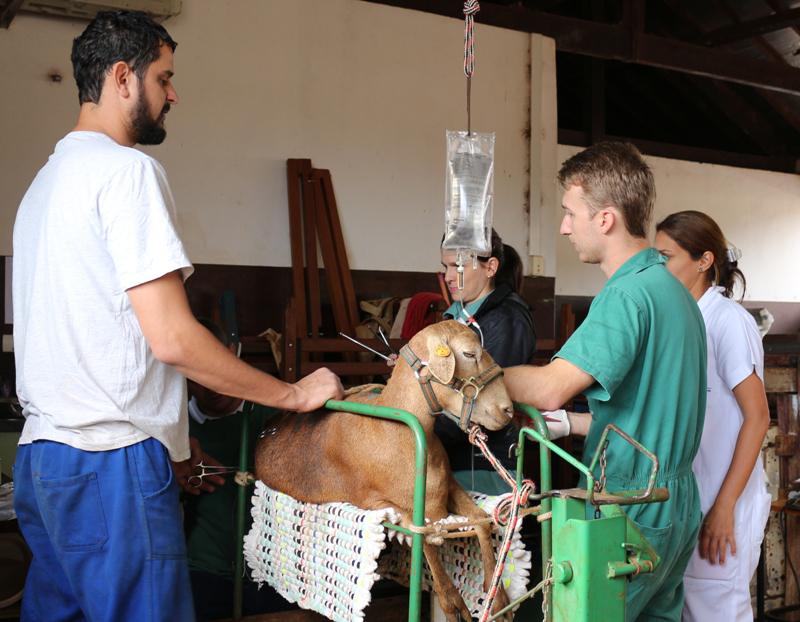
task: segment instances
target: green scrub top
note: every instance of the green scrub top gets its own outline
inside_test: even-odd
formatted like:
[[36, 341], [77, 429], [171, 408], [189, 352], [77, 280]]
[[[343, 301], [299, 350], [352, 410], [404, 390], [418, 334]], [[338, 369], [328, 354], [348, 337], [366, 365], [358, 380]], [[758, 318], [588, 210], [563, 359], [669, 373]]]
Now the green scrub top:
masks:
[[[660, 464], [657, 485], [667, 487], [671, 498], [663, 503], [626, 506], [626, 511], [663, 559], [655, 574], [639, 576], [629, 583], [627, 619], [638, 619], [681, 619], [683, 572], [696, 542], [701, 516], [697, 487], [691, 467], [701, 439], [706, 401], [706, 340], [704, 323], [696, 303], [686, 288], [667, 271], [664, 258], [652, 247], [634, 255], [615, 272], [592, 303], [587, 317], [555, 357], [565, 359], [592, 376], [596, 382], [585, 391], [593, 419], [585, 445], [584, 463], [589, 464], [605, 426], [612, 422], [658, 456]], [[610, 491], [646, 488], [651, 462], [612, 432], [607, 451], [606, 487]], [[594, 476], [601, 476], [598, 464]]]

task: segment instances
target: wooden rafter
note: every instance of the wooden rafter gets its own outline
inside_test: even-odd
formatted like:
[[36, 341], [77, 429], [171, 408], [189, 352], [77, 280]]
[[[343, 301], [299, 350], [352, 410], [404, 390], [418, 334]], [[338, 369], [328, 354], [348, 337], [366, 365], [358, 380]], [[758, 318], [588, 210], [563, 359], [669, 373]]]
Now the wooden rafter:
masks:
[[[528, 9], [519, 5], [503, 6], [486, 4], [481, 8], [480, 19], [481, 23], [527, 32], [534, 32], [553, 37], [559, 50], [594, 57], [630, 62], [714, 78], [787, 93], [800, 94], [800, 69], [786, 65], [699, 46], [645, 33], [634, 33], [627, 25], [615, 25], [568, 17]], [[459, 0], [365, 0], [365, 1], [411, 9], [457, 18], [463, 17], [463, 3]]]
[[[686, 100], [693, 103], [692, 111], [697, 111], [703, 116], [706, 124], [715, 128], [721, 135], [731, 135], [731, 129], [729, 119], [730, 115], [724, 112], [720, 115], [720, 102], [714, 99], [709, 90], [698, 87], [698, 83], [702, 84], [705, 80], [695, 78], [667, 71], [662, 77], [670, 87]], [[687, 118], [687, 123], [691, 122]]]
[[[786, 62], [782, 54], [769, 43], [766, 38], [761, 35], [754, 35], [751, 40], [755, 41], [759, 48], [770, 56], [775, 60], [782, 63]], [[735, 24], [742, 24], [743, 20], [731, 5], [725, 0], [713, 0], [720, 11], [727, 15], [730, 20]], [[698, 36], [705, 37], [704, 28], [700, 27], [697, 32], [704, 33]]]
[[[786, 10], [787, 8], [783, 0], [765, 0], [766, 2], [774, 12], [778, 13]], [[792, 27], [796, 34], [800, 35], [800, 25], [796, 25]]]
[[0, 9], [0, 28], [8, 29], [10, 25], [24, 1], [25, 0], [9, 0], [8, 4], [4, 8]]
[[[797, 158], [790, 156], [763, 156], [729, 152], [713, 149], [702, 148], [627, 137], [621, 137], [609, 134], [605, 138], [609, 140], [619, 140], [631, 142], [641, 149], [644, 154], [675, 159], [718, 164], [753, 169], [777, 171], [792, 173], [800, 172]], [[586, 146], [590, 145], [590, 136], [588, 132], [559, 129], [558, 134], [558, 140], [559, 144]]]
[[561, 3], [562, 0], [522, 0], [522, 4], [527, 7], [533, 9], [545, 11], [551, 10]]
[[[758, 89], [754, 91], [767, 102], [793, 129], [800, 132], [800, 117], [794, 107], [790, 105], [781, 94], [768, 90]], [[664, 0], [666, 5], [687, 25], [695, 32], [696, 39], [702, 38], [703, 27], [690, 12], [685, 11], [680, 4], [671, 0]], [[788, 64], [787, 60], [761, 35], [753, 38], [761, 49], [771, 56], [777, 62]], [[741, 19], [729, 4], [723, 0], [716, 0], [717, 7], [725, 13], [734, 22], [741, 22]], [[766, 0], [775, 11], [781, 8], [779, 0]]]
[[786, 153], [787, 147], [784, 138], [773, 128], [764, 122], [762, 114], [730, 85], [717, 80], [702, 80], [689, 75], [688, 80], [695, 88], [717, 104], [719, 109], [731, 122], [735, 124], [757, 144], [765, 154]]
[[[587, 108], [585, 113], [587, 117], [590, 130], [592, 144], [599, 142], [604, 138], [606, 131], [606, 89], [605, 64], [603, 60], [592, 57], [589, 61], [589, 90], [590, 96], [586, 101]], [[592, 19], [602, 19], [605, 4], [603, 0], [597, 0], [591, 3]]]
[[800, 24], [800, 7], [798, 7], [763, 17], [720, 28], [706, 34], [703, 41], [708, 45], [717, 46], [741, 40], [795, 26]]

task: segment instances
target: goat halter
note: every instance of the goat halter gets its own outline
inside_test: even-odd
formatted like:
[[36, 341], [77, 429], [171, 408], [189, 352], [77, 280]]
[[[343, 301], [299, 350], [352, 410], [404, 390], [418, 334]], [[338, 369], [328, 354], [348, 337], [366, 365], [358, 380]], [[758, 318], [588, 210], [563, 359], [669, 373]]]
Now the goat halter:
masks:
[[[435, 378], [432, 373], [420, 374], [420, 370], [428, 366], [427, 362], [419, 358], [407, 344], [400, 349], [400, 354], [412, 369], [418, 381], [429, 408], [431, 416], [443, 415], [455, 422], [463, 432], [468, 432], [475, 402], [482, 389], [496, 379], [503, 376], [503, 371], [498, 364], [494, 363], [478, 375], [467, 378], [453, 377], [449, 383], [444, 383]], [[460, 417], [442, 407], [431, 385], [433, 381], [448, 387], [463, 397]]]

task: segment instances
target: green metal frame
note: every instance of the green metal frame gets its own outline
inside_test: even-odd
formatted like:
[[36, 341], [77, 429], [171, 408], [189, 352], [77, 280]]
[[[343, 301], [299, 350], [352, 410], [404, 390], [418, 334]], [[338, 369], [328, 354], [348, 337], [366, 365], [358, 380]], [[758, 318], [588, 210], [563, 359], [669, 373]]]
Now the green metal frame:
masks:
[[[525, 440], [528, 436], [539, 443], [541, 466], [541, 513], [552, 511], [551, 518], [542, 524], [543, 577], [549, 560], [552, 564], [553, 590], [552, 606], [548, 611], [547, 621], [587, 622], [597, 620], [621, 621], [625, 619], [625, 592], [627, 577], [655, 571], [660, 562], [659, 556], [620, 506], [665, 501], [668, 497], [667, 490], [655, 487], [659, 464], [656, 456], [613, 424], [608, 425], [603, 431], [596, 451], [588, 467], [552, 442], [541, 414], [529, 405], [516, 404], [517, 409], [527, 414], [534, 424], [534, 428], [522, 428], [519, 433], [517, 483], [521, 486]], [[595, 490], [594, 468], [607, 444], [610, 432], [616, 433], [650, 459], [653, 464], [646, 489], [613, 493]], [[550, 452], [555, 453], [582, 473], [586, 479], [586, 490], [574, 489], [554, 492], [551, 487]], [[587, 509], [593, 505], [601, 515], [591, 521], [586, 518]]]
[[[421, 528], [425, 526], [425, 503], [427, 464], [427, 444], [424, 431], [418, 419], [410, 413], [404, 410], [353, 402], [329, 400], [325, 405], [326, 409], [352, 413], [396, 421], [403, 423], [409, 427], [415, 439], [415, 478], [413, 500], [412, 525]], [[406, 529], [385, 521], [384, 526], [411, 536], [412, 540], [412, 552], [409, 582], [410, 588], [408, 621], [415, 622], [420, 619], [422, 599], [422, 574], [424, 534]], [[234, 603], [233, 620], [239, 620], [242, 616], [242, 596], [244, 568], [242, 547], [237, 547], [234, 581]], [[244, 408], [240, 452], [240, 470], [247, 471], [250, 460], [248, 450], [249, 426], [249, 419], [247, 415], [254, 409], [251, 403]], [[242, 542], [244, 538], [244, 528], [246, 520], [248, 487], [241, 486], [238, 492], [237, 503], [237, 541]]]
[[[552, 442], [540, 411], [528, 405], [516, 404], [516, 408], [530, 417], [533, 427], [520, 429], [517, 450], [517, 486], [521, 486], [524, 472], [524, 450], [526, 437], [536, 441], [540, 449], [540, 491], [534, 497], [540, 500], [540, 514], [552, 512], [552, 519], [542, 522], [542, 573], [546, 576], [548, 564], [552, 562], [553, 600], [556, 605], [549, 610], [547, 622], [556, 614], [556, 622], [598, 619], [613, 621], [624, 621], [626, 576], [653, 571], [661, 560], [619, 505], [662, 501], [667, 498], [666, 491], [654, 488], [659, 462], [654, 455], [615, 426], [609, 425], [604, 431], [589, 468]], [[653, 464], [647, 488], [643, 491], [624, 491], [613, 494], [595, 491], [594, 468], [610, 433], [614, 431], [652, 460]], [[407, 411], [368, 404], [331, 400], [324, 405], [327, 409], [398, 421], [408, 426], [415, 438], [415, 480], [413, 498], [412, 524], [419, 528], [425, 527], [425, 503], [427, 460], [426, 436], [418, 419]], [[385, 521], [384, 527], [412, 536], [412, 548], [408, 621], [415, 622], [420, 619], [422, 600], [422, 573], [424, 534]], [[586, 490], [552, 491], [551, 453], [555, 453], [583, 474], [586, 479]], [[239, 546], [235, 566], [233, 620], [242, 618], [243, 549]], [[246, 472], [250, 463], [248, 452], [250, 428], [248, 415], [254, 410], [250, 403], [244, 407], [239, 469]], [[237, 498], [237, 539], [243, 541], [249, 488], [241, 486]], [[594, 505], [602, 516], [594, 520], [586, 520], [586, 507]], [[531, 596], [531, 592], [510, 605], [514, 606]], [[554, 533], [558, 536], [554, 548]]]

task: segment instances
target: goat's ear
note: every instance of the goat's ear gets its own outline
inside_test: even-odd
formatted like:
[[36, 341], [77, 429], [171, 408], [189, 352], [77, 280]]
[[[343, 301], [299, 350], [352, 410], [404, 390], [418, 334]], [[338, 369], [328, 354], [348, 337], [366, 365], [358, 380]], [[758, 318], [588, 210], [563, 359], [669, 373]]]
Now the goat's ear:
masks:
[[437, 337], [431, 337], [428, 342], [428, 366], [431, 374], [440, 382], [446, 384], [451, 383], [455, 370], [455, 357], [453, 352], [449, 346]]

